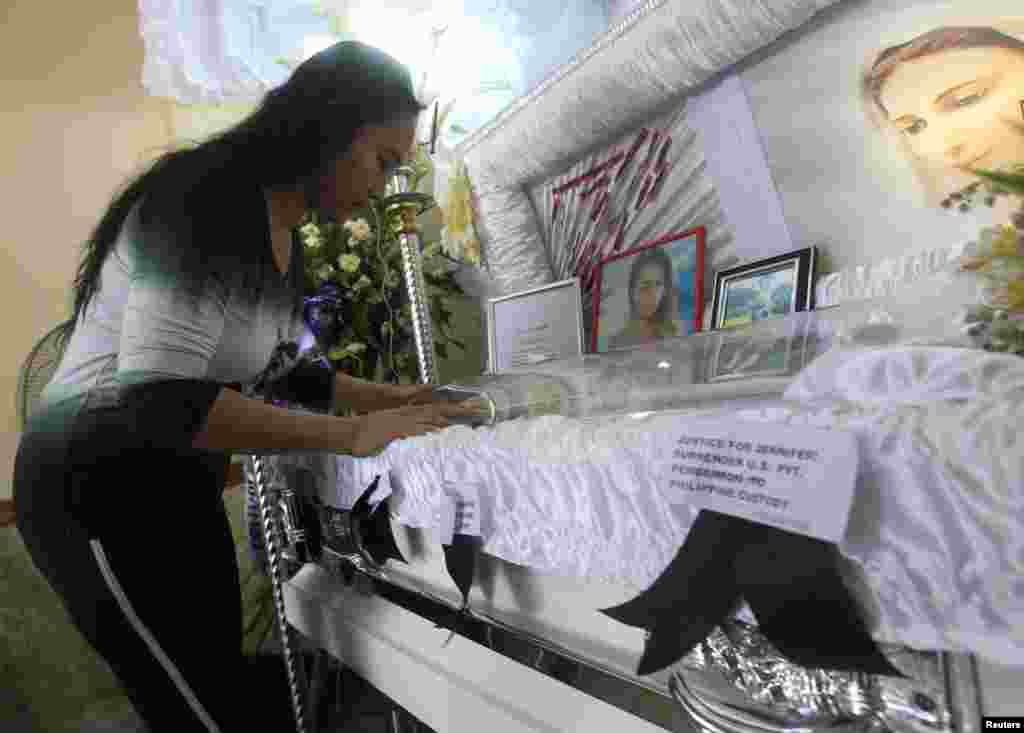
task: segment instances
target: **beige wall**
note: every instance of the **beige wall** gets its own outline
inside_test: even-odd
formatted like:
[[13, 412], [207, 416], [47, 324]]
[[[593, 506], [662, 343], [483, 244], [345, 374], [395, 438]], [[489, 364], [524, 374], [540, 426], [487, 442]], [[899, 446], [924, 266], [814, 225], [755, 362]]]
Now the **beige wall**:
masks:
[[0, 500], [11, 497], [11, 476], [18, 435], [14, 396], [19, 366], [37, 339], [65, 317], [68, 286], [76, 268], [81, 244], [122, 179], [168, 144], [167, 103], [144, 96], [141, 81], [143, 47], [138, 29], [136, 0], [99, 0], [61, 4], [57, 13], [54, 5], [33, 0], [7, 0], [0, 11], [0, 80], [4, 112], [0, 149], [4, 217], [2, 259], [0, 263], [0, 301], [5, 337], [0, 344]]

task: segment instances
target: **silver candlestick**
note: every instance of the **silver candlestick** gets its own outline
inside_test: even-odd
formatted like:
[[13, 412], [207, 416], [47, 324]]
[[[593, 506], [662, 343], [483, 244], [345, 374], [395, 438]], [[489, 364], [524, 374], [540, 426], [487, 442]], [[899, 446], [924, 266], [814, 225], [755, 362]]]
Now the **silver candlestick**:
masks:
[[417, 217], [434, 206], [435, 202], [430, 196], [412, 191], [413, 169], [404, 166], [397, 169], [388, 182], [386, 190], [387, 195], [383, 202], [388, 224], [399, 238], [405, 284], [409, 299], [418, 364], [420, 381], [425, 384], [437, 383], [432, 322], [423, 274], [421, 241], [417, 223]]

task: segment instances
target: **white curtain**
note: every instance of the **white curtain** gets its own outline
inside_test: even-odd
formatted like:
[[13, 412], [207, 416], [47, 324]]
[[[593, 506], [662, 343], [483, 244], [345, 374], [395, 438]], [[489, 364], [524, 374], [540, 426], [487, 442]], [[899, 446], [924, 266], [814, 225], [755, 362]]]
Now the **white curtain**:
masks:
[[450, 110], [441, 133], [450, 147], [495, 116], [500, 110], [538, 84], [548, 73], [565, 63], [608, 27], [608, 0], [562, 0], [542, 3], [531, 0], [354, 0], [350, 2], [306, 0], [139, 0], [139, 23], [145, 49], [142, 82], [148, 93], [186, 105], [254, 104], [269, 89], [283, 82], [296, 64], [328, 44], [351, 37], [381, 47], [404, 62], [413, 71], [422, 100], [427, 104], [437, 99]]
[[269, 89], [286, 80], [289, 70], [283, 61], [301, 54], [305, 38], [329, 35], [330, 25], [328, 15], [318, 13], [314, 3], [306, 0], [139, 0], [139, 22], [145, 50], [142, 78], [144, 88], [153, 96], [166, 97], [183, 104], [214, 104], [255, 102]]

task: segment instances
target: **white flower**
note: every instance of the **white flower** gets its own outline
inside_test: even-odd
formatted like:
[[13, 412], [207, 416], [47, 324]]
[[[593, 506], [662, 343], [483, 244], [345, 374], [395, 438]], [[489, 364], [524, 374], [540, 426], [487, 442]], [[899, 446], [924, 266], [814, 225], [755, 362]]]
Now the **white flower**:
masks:
[[344, 227], [351, 232], [352, 236], [349, 243], [352, 244], [352, 240], [358, 241], [365, 241], [369, 239], [371, 235], [371, 229], [367, 221], [362, 218], [354, 220], [349, 220], [345, 222]]
[[314, 223], [310, 222], [301, 227], [299, 231], [305, 246], [311, 248], [319, 246], [323, 240], [322, 235], [318, 227]]
[[329, 264], [323, 264], [317, 271], [317, 276], [320, 280], [324, 281], [329, 280], [333, 273], [333, 267]]
[[339, 256], [338, 261], [338, 265], [344, 272], [353, 273], [357, 271], [362, 260], [356, 255], [346, 253]]

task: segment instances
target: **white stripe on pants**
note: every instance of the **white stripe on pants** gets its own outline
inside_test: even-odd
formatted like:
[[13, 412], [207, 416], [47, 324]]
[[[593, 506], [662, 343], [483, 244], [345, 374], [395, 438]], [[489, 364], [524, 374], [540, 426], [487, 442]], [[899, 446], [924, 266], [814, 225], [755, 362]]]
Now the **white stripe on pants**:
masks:
[[203, 723], [210, 733], [220, 733], [219, 728], [206, 711], [174, 664], [161, 648], [155, 638], [138, 617], [112, 570], [100, 541], [94, 538], [90, 544], [100, 570], [111, 592], [117, 601], [120, 608], [132, 627], [139, 635], [167, 673], [196, 715]]

